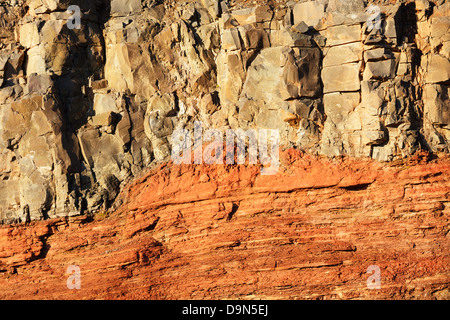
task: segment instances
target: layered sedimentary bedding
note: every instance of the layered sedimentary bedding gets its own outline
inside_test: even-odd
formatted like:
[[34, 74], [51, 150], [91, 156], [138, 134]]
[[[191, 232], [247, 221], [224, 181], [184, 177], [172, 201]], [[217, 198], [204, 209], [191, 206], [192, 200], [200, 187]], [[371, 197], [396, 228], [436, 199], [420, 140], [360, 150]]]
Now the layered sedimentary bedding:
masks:
[[[450, 107], [448, 92], [450, 81], [450, 2], [441, 0], [396, 1], [336, 0], [297, 1], [151, 0], [0, 0], [0, 222], [0, 297], [5, 298], [72, 298], [449, 298], [449, 195]], [[173, 133], [180, 129], [193, 130], [197, 121], [205, 130], [270, 129], [279, 131], [282, 153], [279, 173], [262, 177], [259, 165], [207, 166], [171, 164]], [[64, 274], [69, 264], [79, 265], [83, 275], [83, 290], [67, 290]], [[381, 267], [382, 290], [368, 290], [366, 270], [370, 264]]]
[[[180, 128], [192, 128], [194, 120], [201, 121], [205, 128], [232, 129], [266, 128], [279, 130], [282, 144], [329, 157], [344, 155], [390, 161], [410, 156], [420, 149], [438, 153], [448, 153], [449, 125], [448, 88], [449, 71], [449, 3], [444, 1], [391, 1], [370, 3], [360, 0], [347, 1], [341, 0], [296, 2], [196, 1], [53, 1], [29, 0], [2, 3], [0, 14], [2, 19], [0, 62], [1, 87], [0, 94], [0, 155], [1, 159], [0, 200], [1, 220], [5, 223], [76, 215], [110, 206], [124, 183], [152, 164], [170, 159], [171, 132]], [[74, 12], [66, 10], [71, 5], [78, 5], [81, 12], [80, 28], [69, 28]]]
[[[427, 162], [425, 158], [395, 166], [386, 166], [372, 160], [332, 160], [310, 156], [291, 149], [282, 153], [279, 175], [259, 176], [259, 166], [206, 166], [165, 164], [144, 176], [126, 189], [119, 197], [123, 202], [119, 209], [107, 217], [99, 215], [56, 219], [21, 225], [4, 226], [0, 228], [0, 298], [93, 299], [363, 299], [449, 299], [449, 207], [450, 159]], [[68, 290], [67, 281], [71, 275], [67, 270], [72, 265], [79, 267], [80, 290]], [[371, 274], [366, 271], [372, 265], [380, 269], [380, 289], [369, 289], [367, 283]]]

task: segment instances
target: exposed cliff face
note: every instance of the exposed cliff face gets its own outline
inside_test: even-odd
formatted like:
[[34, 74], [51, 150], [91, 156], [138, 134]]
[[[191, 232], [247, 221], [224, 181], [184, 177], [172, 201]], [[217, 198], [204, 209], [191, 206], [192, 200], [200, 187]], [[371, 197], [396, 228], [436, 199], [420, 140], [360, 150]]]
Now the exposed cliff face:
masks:
[[[295, 147], [310, 153], [331, 156], [348, 155], [388, 161], [413, 155], [419, 149], [448, 153], [449, 129], [448, 81], [449, 77], [449, 3], [442, 1], [401, 1], [379, 2], [381, 22], [366, 12], [370, 4], [360, 0], [348, 1], [340, 0], [299, 2], [193, 1], [61, 1], [21, 0], [1, 3], [0, 100], [0, 215], [3, 223], [76, 215], [110, 206], [124, 183], [150, 166], [168, 159], [172, 145], [171, 134], [177, 128], [191, 129], [195, 120], [202, 121], [205, 128], [263, 128], [280, 130], [282, 144]], [[68, 25], [72, 12], [66, 12], [69, 5], [79, 5], [82, 14], [80, 28], [71, 29]]]
[[[106, 218], [97, 216], [92, 220], [85, 216], [36, 222], [26, 225], [4, 226], [0, 228], [0, 298], [115, 299], [222, 299], [229, 298], [252, 299], [320, 298], [324, 299], [399, 298], [428, 299], [450, 299], [449, 252], [450, 202], [449, 198], [450, 160], [445, 160], [389, 166], [370, 160], [331, 160], [304, 155], [297, 151], [289, 150], [282, 154], [280, 174], [262, 177], [257, 166], [222, 167], [166, 164], [148, 173], [119, 196], [123, 203], [118, 211]], [[65, 272], [70, 264], [80, 267], [81, 289], [69, 290], [66, 285], [69, 275]], [[379, 290], [368, 289], [366, 270], [371, 265], [379, 266], [381, 286]]]
[[[448, 96], [450, 65], [450, 2], [439, 0], [402, 1], [326, 0], [309, 1], [133, 0], [16, 0], [0, 2], [0, 222], [7, 225], [0, 228], [0, 298], [125, 298], [449, 298], [449, 192], [450, 106]], [[257, 166], [176, 165], [169, 162], [174, 143], [172, 135], [178, 129], [192, 130], [197, 120], [206, 129], [273, 129], [279, 131], [283, 152], [278, 175], [262, 176]], [[70, 264], [81, 266], [83, 290], [68, 291], [64, 273]], [[366, 268], [376, 264], [382, 271], [382, 290], [366, 289]], [[75, 11], [67, 11], [72, 4], [81, 10], [79, 27], [72, 24]]]

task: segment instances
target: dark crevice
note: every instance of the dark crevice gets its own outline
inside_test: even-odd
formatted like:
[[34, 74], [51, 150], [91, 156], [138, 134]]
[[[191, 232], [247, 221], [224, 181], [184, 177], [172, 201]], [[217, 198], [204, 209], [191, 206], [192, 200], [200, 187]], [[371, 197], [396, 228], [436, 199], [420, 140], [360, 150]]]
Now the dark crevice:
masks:
[[234, 203], [233, 203], [231, 212], [228, 214], [227, 221], [231, 220], [232, 219], [234, 215], [237, 211], [239, 209], [239, 205]]
[[362, 183], [364, 184], [360, 184], [349, 186], [341, 187], [339, 188], [347, 190], [352, 191], [363, 191], [367, 189], [371, 184], [372, 183]]

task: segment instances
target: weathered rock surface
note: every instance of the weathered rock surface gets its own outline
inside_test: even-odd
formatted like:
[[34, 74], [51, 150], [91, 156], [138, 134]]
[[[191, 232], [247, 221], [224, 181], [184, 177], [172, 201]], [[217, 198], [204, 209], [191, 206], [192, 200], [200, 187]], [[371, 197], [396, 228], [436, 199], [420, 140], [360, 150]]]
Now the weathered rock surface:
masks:
[[[320, 297], [320, 289], [327, 285], [327, 297], [366, 297], [374, 292], [364, 291], [362, 262], [375, 261], [385, 270], [388, 285], [376, 297], [448, 298], [448, 155], [450, 151], [449, 52], [450, 2], [439, 0], [351, 0], [278, 1], [170, 0], [16, 0], [0, 2], [0, 224], [9, 224], [0, 243], [0, 277], [3, 297], [14, 297], [14, 289], [22, 286], [15, 297], [28, 297], [35, 289], [44, 297], [70, 297], [60, 279], [61, 269], [72, 259], [83, 265], [83, 270], [97, 270], [85, 280], [93, 289], [76, 297], [245, 297]], [[120, 207], [120, 192], [150, 167], [158, 166], [170, 159], [173, 132], [179, 129], [193, 130], [195, 121], [201, 121], [204, 129], [274, 129], [280, 132], [281, 145], [309, 154], [295, 163], [311, 172], [288, 168], [282, 176], [261, 178], [250, 168], [161, 167], [177, 177], [159, 173], [154, 177], [160, 184], [139, 184], [126, 207]], [[437, 162], [403, 170], [385, 167], [425, 152]], [[193, 268], [206, 272], [182, 291], [177, 289]], [[89, 222], [94, 215], [113, 207], [119, 211], [106, 220]], [[73, 11], [67, 11], [72, 4], [80, 9], [80, 26], [73, 28]], [[39, 275], [48, 280], [37, 289], [26, 288], [24, 282], [37, 281]], [[300, 233], [319, 241], [319, 247], [297, 239]], [[112, 287], [97, 275], [112, 269]], [[306, 275], [293, 282], [298, 271], [313, 275], [311, 285]], [[341, 157], [352, 157], [351, 168], [349, 162], [334, 167]], [[135, 281], [148, 289], [146, 296], [139, 293]], [[317, 194], [324, 200], [318, 204], [308, 196]], [[244, 270], [238, 281], [233, 275], [237, 270]], [[209, 275], [218, 282], [210, 287]], [[191, 183], [197, 190], [191, 199]], [[185, 169], [186, 183], [179, 175]], [[99, 254], [110, 250], [118, 255]], [[399, 273], [404, 267], [415, 271]], [[275, 260], [265, 252], [275, 252]], [[329, 271], [319, 277], [315, 272]]]
[[[408, 157], [420, 150], [448, 154], [450, 137], [448, 92], [449, 76], [449, 3], [444, 1], [393, 1], [389, 3], [335, 0], [265, 2], [192, 0], [180, 1], [59, 1], [21, 0], [1, 4], [0, 66], [0, 156], [2, 167], [0, 183], [0, 220], [6, 223], [23, 221], [27, 214], [34, 220], [82, 214], [109, 207], [124, 184], [150, 165], [168, 160], [172, 146], [171, 133], [180, 128], [192, 129], [194, 121], [202, 121], [205, 128], [232, 129], [262, 128], [279, 130], [282, 144], [298, 148], [312, 154], [321, 154], [331, 157], [346, 155], [389, 161]], [[80, 6], [81, 22], [79, 29], [69, 27], [73, 12], [66, 11], [70, 5]], [[371, 3], [379, 5], [380, 19], [372, 15]]]
[[[450, 299], [449, 239], [450, 217], [450, 162], [448, 158], [427, 162], [425, 157], [388, 165], [374, 161], [352, 158], [333, 160], [309, 156], [293, 149], [281, 154], [280, 174], [261, 177], [258, 166], [206, 166], [165, 164], [153, 170], [125, 189], [120, 198], [123, 202], [119, 210], [109, 215], [82, 216], [0, 227], [0, 299], [6, 299], [312, 299]], [[66, 269], [72, 265], [80, 267], [81, 289], [68, 290]], [[367, 289], [367, 268], [372, 265], [380, 267], [381, 289]]]

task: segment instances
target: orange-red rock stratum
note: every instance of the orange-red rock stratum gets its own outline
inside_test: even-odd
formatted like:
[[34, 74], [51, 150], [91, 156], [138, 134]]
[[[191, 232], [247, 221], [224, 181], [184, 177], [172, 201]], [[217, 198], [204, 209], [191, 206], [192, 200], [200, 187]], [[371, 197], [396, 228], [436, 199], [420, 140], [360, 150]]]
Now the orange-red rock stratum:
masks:
[[[315, 158], [290, 149], [282, 153], [279, 174], [272, 176], [261, 176], [258, 166], [162, 165], [136, 181], [122, 192], [118, 209], [108, 215], [86, 216], [0, 227], [0, 299], [373, 299], [450, 299], [450, 293], [450, 199], [450, 158], [405, 163], [392, 166], [369, 160]], [[81, 289], [68, 290], [66, 269], [71, 265], [79, 266], [81, 271]], [[379, 266], [381, 273], [381, 289], [368, 289], [366, 270], [371, 265]]]

